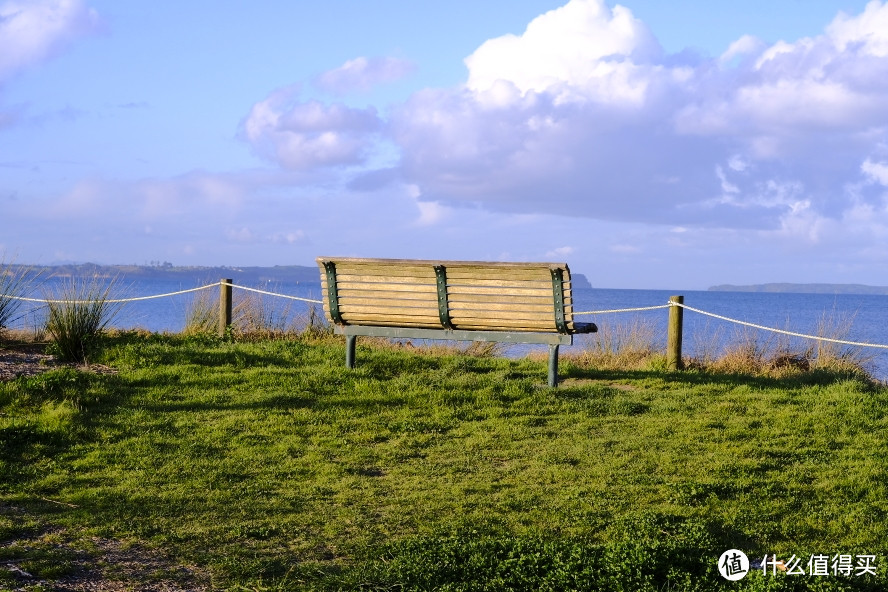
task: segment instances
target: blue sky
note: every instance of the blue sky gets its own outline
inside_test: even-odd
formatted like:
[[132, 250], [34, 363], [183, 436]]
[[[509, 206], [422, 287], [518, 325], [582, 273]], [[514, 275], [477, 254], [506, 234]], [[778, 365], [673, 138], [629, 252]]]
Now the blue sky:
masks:
[[721, 283], [807, 282], [888, 283], [888, 3], [875, 1], [755, 0], [744, 2], [629, 0], [620, 5], [602, 0], [417, 3], [397, 0], [305, 2], [254, 1], [168, 3], [100, 0], [0, 1], [0, 256], [22, 262], [173, 263], [177, 265], [310, 265], [318, 255], [446, 259], [566, 261], [598, 287], [698, 289]]

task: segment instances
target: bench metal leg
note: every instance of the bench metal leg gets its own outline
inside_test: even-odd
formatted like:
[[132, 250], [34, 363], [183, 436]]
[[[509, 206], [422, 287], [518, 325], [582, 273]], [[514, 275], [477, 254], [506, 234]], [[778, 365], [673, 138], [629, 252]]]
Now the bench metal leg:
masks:
[[352, 370], [355, 366], [355, 355], [356, 335], [346, 335], [346, 367]]
[[549, 344], [548, 385], [550, 387], [556, 387], [558, 378], [558, 362], [559, 344]]

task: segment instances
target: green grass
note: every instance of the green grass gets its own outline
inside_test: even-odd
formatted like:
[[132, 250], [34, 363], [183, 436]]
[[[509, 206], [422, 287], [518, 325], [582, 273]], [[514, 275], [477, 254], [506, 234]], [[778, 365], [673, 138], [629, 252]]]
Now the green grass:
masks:
[[[79, 536], [141, 542], [208, 570], [215, 588], [252, 590], [881, 590], [888, 584], [888, 390], [863, 379], [822, 370], [782, 378], [710, 373], [588, 369], [564, 360], [560, 388], [546, 389], [544, 362], [358, 346], [358, 368], [345, 370], [343, 344], [334, 338], [228, 343], [212, 338], [125, 334], [107, 339], [102, 361], [120, 368], [119, 375], [96, 375], [65, 369], [0, 385], [0, 502]], [[755, 558], [772, 552], [784, 559], [818, 553], [878, 554], [879, 577], [762, 577], [758, 572], [735, 584], [722, 580], [714, 567], [719, 554], [735, 547]], [[22, 534], [0, 521], [0, 545]]]

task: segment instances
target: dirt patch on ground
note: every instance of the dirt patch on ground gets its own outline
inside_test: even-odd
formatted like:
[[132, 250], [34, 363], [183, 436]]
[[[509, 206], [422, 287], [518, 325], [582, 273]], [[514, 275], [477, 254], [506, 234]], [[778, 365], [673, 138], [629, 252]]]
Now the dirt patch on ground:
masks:
[[45, 353], [46, 346], [41, 344], [8, 344], [0, 347], [0, 381], [8, 381], [23, 376], [30, 376], [37, 375], [55, 368], [66, 367], [72, 367], [91, 372], [106, 374], [113, 374], [117, 371], [110, 367], [98, 364], [70, 364], [59, 361], [52, 355]]
[[[211, 589], [209, 575], [199, 568], [183, 565], [157, 551], [138, 544], [132, 544], [96, 537], [73, 537], [65, 529], [41, 525], [11, 540], [0, 541], [0, 589], [18, 592], [42, 591], [65, 592], [114, 592], [133, 591], [156, 592], [203, 592]], [[0, 516], [25, 520], [33, 518], [20, 508], [0, 504]]]

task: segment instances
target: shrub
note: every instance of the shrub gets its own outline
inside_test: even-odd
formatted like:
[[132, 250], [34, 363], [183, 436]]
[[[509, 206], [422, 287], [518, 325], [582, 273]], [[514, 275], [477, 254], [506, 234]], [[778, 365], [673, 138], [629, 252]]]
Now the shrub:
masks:
[[110, 295], [116, 280], [104, 284], [97, 276], [90, 279], [71, 279], [63, 284], [57, 292], [48, 296], [48, 314], [46, 322], [46, 330], [53, 342], [53, 352], [65, 361], [86, 362], [97, 349], [99, 336], [121, 309], [122, 303], [110, 302]]

